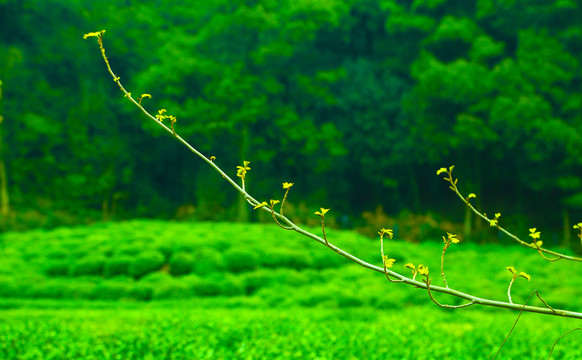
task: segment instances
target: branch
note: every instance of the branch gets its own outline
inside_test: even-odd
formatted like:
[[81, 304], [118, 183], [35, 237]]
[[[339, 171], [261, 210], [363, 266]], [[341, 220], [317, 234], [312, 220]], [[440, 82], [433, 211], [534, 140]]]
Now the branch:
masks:
[[[465, 197], [460, 193], [457, 187], [457, 179], [453, 180], [452, 173], [454, 166], [452, 166], [448, 169], [444, 168], [439, 169], [437, 175], [443, 172], [448, 173], [448, 178], [443, 178], [450, 183], [449, 189], [450, 188], [472, 212], [492, 226], [495, 227], [515, 241], [526, 247], [536, 249], [545, 260], [552, 261], [557, 261], [562, 259], [574, 261], [582, 262], [582, 258], [568, 255], [542, 248], [541, 246], [538, 246], [534, 237], [534, 243], [529, 243], [522, 240], [499, 225], [497, 221], [498, 217], [497, 215], [494, 219], [487, 218], [486, 214], [480, 212], [470, 203], [469, 199], [476, 196], [473, 194], [468, 195], [470, 196]], [[545, 256], [544, 253], [557, 257], [552, 259]]]
[[431, 300], [437, 305], [442, 308], [453, 309], [457, 309], [471, 306], [475, 304], [476, 304], [476, 302], [472, 300], [469, 302], [464, 304], [458, 305], [454, 305], [442, 304], [437, 301], [433, 296], [431, 292], [430, 287], [431, 280], [429, 279], [428, 278], [426, 282], [428, 294]]
[[[498, 349], [493, 358], [493, 360], [495, 359], [507, 341], [518, 322], [527, 304], [533, 296], [535, 293], [539, 299], [552, 311], [556, 311], [546, 303], [539, 294], [537, 290], [534, 290], [525, 302], [508, 334]], [[552, 347], [552, 351], [550, 351], [550, 356], [556, 343], [564, 336], [569, 333], [566, 333], [556, 340], [556, 341]], [[515, 281], [515, 276], [514, 279]]]
[[577, 330], [581, 330], [582, 332], [582, 328], [575, 328], [563, 334], [556, 340], [552, 346], [550, 351], [549, 353], [548, 360], [550, 359], [554, 349], [557, 343], [564, 337], [572, 332], [576, 331]]
[[395, 281], [419, 288], [442, 293], [467, 300], [471, 303], [463, 306], [476, 304], [487, 306], [504, 308], [524, 312], [530, 312], [572, 318], [582, 319], [582, 313], [564, 310], [556, 310], [531, 306], [521, 305], [481, 298], [449, 288], [436, 286], [429, 287], [429, 283], [420, 282], [402, 275], [389, 269], [385, 266], [381, 267], [371, 264], [349, 253], [327, 241], [327, 237], [322, 238], [303, 229], [282, 214], [275, 211], [272, 206], [268, 209], [260, 203], [240, 186], [209, 158], [204, 155], [175, 133], [172, 121], [172, 128], [168, 128], [162, 121], [163, 117], [156, 117], [152, 115], [137, 101], [131, 95], [122, 85], [119, 78], [113, 72], [106, 56], [102, 40], [105, 30], [98, 32], [86, 34], [83, 38], [96, 37], [104, 60], [109, 72], [125, 96], [149, 118], [154, 121], [222, 176], [236, 190], [243, 195], [249, 204], [268, 212], [285, 227], [296, 232], [321, 243], [342, 256], [366, 268], [383, 274], [388, 277], [395, 278]]

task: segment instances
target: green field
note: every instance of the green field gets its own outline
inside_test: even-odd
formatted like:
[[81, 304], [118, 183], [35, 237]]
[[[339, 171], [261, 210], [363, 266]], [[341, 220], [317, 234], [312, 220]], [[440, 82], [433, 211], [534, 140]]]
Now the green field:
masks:
[[[213, 359], [491, 359], [516, 318], [516, 313], [499, 309], [472, 308], [444, 311], [430, 304], [426, 291], [388, 283], [381, 275], [352, 264], [318, 243], [270, 225], [213, 223], [172, 223], [156, 221], [133, 221], [122, 223], [105, 223], [92, 226], [0, 235], [2, 262], [0, 266], [0, 359]], [[513, 266], [532, 275], [530, 283], [522, 279], [514, 284], [513, 297], [515, 302], [522, 301], [536, 288], [552, 306], [577, 311], [582, 308], [582, 279], [571, 274], [580, 274], [580, 265], [565, 262], [547, 263], [534, 252], [521, 247], [482, 246], [460, 243], [447, 251], [447, 280], [453, 288], [504, 301], [510, 274], [504, 266]], [[525, 313], [498, 358], [546, 358], [552, 344], [562, 333], [582, 325], [580, 321]], [[392, 240], [387, 245], [389, 256], [397, 259], [394, 269], [402, 272], [407, 262], [426, 264], [438, 274], [441, 246], [439, 242], [416, 244]], [[368, 261], [379, 264], [379, 242], [351, 232], [331, 229], [328, 235], [330, 240]], [[573, 359], [582, 357], [581, 332], [574, 332], [558, 343], [552, 359]], [[456, 303], [455, 299], [438, 295], [441, 302]], [[440, 279], [433, 275], [435, 285]]]
[[[197, 308], [195, 304], [183, 303], [129, 308], [73, 309], [22, 309], [4, 310], [0, 322], [0, 358], [5, 359], [388, 359], [490, 359], [498, 348], [513, 320], [508, 314], [470, 310], [463, 312], [445, 312], [423, 306], [399, 309], [348, 308], [344, 309], [312, 308], [263, 309], [242, 307], [234, 308]], [[520, 323], [508, 344], [503, 348], [500, 359], [545, 359], [554, 339], [573, 326], [572, 322], [527, 315]], [[580, 336], [575, 333], [560, 342], [554, 353], [554, 359], [577, 359], [581, 357]]]

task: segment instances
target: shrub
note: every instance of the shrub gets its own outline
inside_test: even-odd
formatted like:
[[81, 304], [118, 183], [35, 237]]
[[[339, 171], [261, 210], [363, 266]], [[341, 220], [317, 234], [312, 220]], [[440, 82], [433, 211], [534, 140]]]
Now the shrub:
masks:
[[69, 274], [73, 276], [92, 275], [102, 275], [106, 259], [101, 256], [92, 256], [83, 258], [73, 263], [69, 269]]
[[49, 260], [42, 266], [42, 270], [45, 275], [50, 276], [64, 276], [68, 275], [69, 271], [69, 262], [61, 260]]
[[30, 285], [26, 290], [26, 296], [34, 298], [51, 298], [53, 299], [62, 298], [66, 287], [67, 286], [61, 282], [64, 280], [57, 280], [54, 279], [46, 281], [41, 281]]
[[128, 295], [132, 298], [137, 299], [135, 300], [147, 301], [151, 300], [153, 296], [154, 288], [155, 287], [150, 284], [146, 284], [139, 282], [141, 283], [135, 283], [135, 284], [129, 291]]
[[[222, 288], [222, 294], [226, 296], [231, 296], [244, 295], [245, 291], [244, 281], [239, 277], [227, 273], [223, 279]], [[211, 280], [216, 277], [223, 275], [217, 273], [209, 278]]]
[[355, 295], [350, 293], [347, 291], [341, 291], [337, 293], [336, 301], [338, 306], [341, 307], [358, 307], [363, 305], [364, 303], [363, 299]]
[[140, 244], [132, 243], [130, 244], [126, 244], [119, 246], [119, 247], [116, 253], [118, 255], [124, 255], [133, 256], [139, 254], [142, 250], [144, 245]]
[[141, 284], [135, 287], [136, 290], [133, 291], [133, 295], [142, 296], [141, 300], [148, 300], [153, 299], [153, 300], [173, 298], [173, 297], [180, 298], [189, 297], [191, 296], [191, 292], [187, 285], [182, 282], [181, 279], [176, 279], [166, 272], [152, 272], [140, 279], [138, 284]]
[[23, 252], [22, 256], [23, 260], [27, 261], [31, 261], [38, 258], [42, 257], [43, 253], [44, 252], [40, 249], [33, 247], [27, 247], [22, 250]]
[[78, 248], [71, 251], [71, 256], [73, 259], [77, 259], [82, 258], [87, 256], [90, 252], [88, 249], [82, 248]]
[[311, 274], [288, 269], [276, 269], [272, 270], [260, 269], [259, 270], [246, 273], [242, 276], [244, 288], [247, 295], [253, 294], [259, 290], [273, 286], [294, 288], [308, 284], [311, 282], [312, 278]]
[[103, 246], [99, 247], [98, 252], [99, 252], [105, 256], [110, 257], [114, 255], [115, 251], [114, 252], [114, 247], [108, 244], [108, 245]]
[[338, 267], [344, 265], [347, 261], [342, 257], [336, 254], [325, 249], [316, 249], [311, 252], [311, 258], [313, 262], [312, 265], [315, 269], [320, 269], [318, 270], [329, 268]]
[[299, 305], [309, 307], [321, 306], [330, 307], [337, 307], [337, 301], [336, 303], [337, 296], [336, 294], [338, 289], [330, 286], [323, 287], [313, 287], [305, 290], [296, 294], [296, 301]]
[[78, 299], [91, 299], [94, 295], [94, 288], [96, 287], [96, 283], [91, 281], [81, 281], [75, 280], [75, 282], [67, 283], [63, 283], [64, 297]]
[[308, 252], [282, 248], [274, 248], [268, 250], [268, 253], [262, 258], [262, 264], [267, 267], [271, 267], [275, 268], [280, 267], [286, 267], [299, 270], [311, 267], [313, 266], [314, 260], [312, 256]]
[[67, 258], [68, 254], [68, 251], [65, 250], [60, 248], [56, 248], [49, 250], [46, 254], [47, 259], [60, 260]]
[[272, 287], [263, 288], [256, 293], [252, 298], [259, 298], [270, 307], [283, 307], [298, 306], [295, 302], [295, 295], [292, 289], [288, 287], [279, 285], [276, 285]]
[[199, 296], [216, 296], [221, 294], [223, 290], [223, 285], [221, 281], [215, 278], [202, 278], [195, 275], [189, 275], [181, 279], [191, 290], [194, 295]]
[[128, 256], [119, 256], [113, 258], [107, 259], [104, 268], [104, 276], [109, 277], [123, 275], [129, 275], [129, 268], [132, 261], [132, 258]]
[[224, 270], [225, 266], [224, 259], [221, 253], [213, 249], [204, 248], [199, 250], [196, 254], [195, 258], [195, 262], [193, 268], [194, 273], [198, 274], [203, 275]]
[[18, 279], [11, 277], [6, 277], [2, 276], [0, 279], [0, 297], [18, 297], [22, 296], [23, 286], [26, 282], [21, 281]]
[[140, 282], [144, 283], [155, 284], [173, 280], [173, 277], [169, 274], [165, 272], [152, 272], [145, 276], [140, 279]]
[[186, 284], [179, 280], [174, 279], [171, 281], [169, 281], [158, 284], [154, 289], [153, 294], [153, 299], [157, 300], [164, 299], [181, 299], [190, 298], [194, 295], [191, 288]]
[[232, 272], [238, 272], [249, 271], [253, 270], [257, 268], [258, 262], [258, 257], [254, 251], [242, 248], [237, 249], [230, 249], [225, 252], [224, 255], [225, 264], [227, 269]]
[[262, 288], [270, 286], [273, 282], [273, 276], [269, 270], [260, 270], [252, 272], [246, 273], [243, 278], [243, 282], [245, 291], [247, 295], [250, 295]]
[[279, 284], [286, 286], [293, 287], [302, 286], [311, 282], [310, 274], [290, 269], [278, 269], [273, 271], [272, 277], [274, 283]]
[[159, 269], [164, 265], [165, 261], [164, 255], [158, 251], [148, 251], [140, 254], [133, 259], [129, 267], [129, 274], [135, 278], [139, 278], [143, 276]]
[[166, 242], [160, 244], [155, 247], [156, 250], [161, 252], [164, 256], [166, 261], [169, 261], [174, 251], [174, 245], [170, 243]]
[[441, 238], [443, 231], [455, 234], [461, 233], [462, 229], [458, 225], [446, 220], [440, 219], [435, 215], [430, 213], [425, 215], [419, 214], [413, 214], [406, 210], [401, 212], [396, 219], [389, 216], [384, 212], [383, 208], [380, 204], [373, 212], [364, 212], [361, 217], [367, 222], [365, 226], [356, 228], [356, 231], [366, 236], [373, 238], [377, 237], [377, 229], [387, 226], [396, 228], [394, 235], [395, 239], [400, 239], [399, 233], [403, 234], [406, 240], [414, 242], [418, 242], [428, 238]]
[[171, 275], [183, 275], [191, 273], [194, 265], [194, 257], [192, 254], [185, 252], [175, 252], [171, 257], [169, 261], [170, 271]]
[[197, 245], [194, 243], [187, 241], [189, 240], [183, 239], [181, 243], [176, 246], [174, 250], [178, 252], [192, 252], [196, 249]]
[[119, 281], [104, 281], [94, 287], [92, 294], [92, 298], [96, 299], [105, 300], [118, 300], [127, 295], [132, 284], [128, 283]]

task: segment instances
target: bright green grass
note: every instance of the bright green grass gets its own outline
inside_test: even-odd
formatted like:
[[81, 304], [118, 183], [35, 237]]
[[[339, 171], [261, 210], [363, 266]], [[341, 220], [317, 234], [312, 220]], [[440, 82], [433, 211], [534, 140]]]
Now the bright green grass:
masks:
[[[420, 306], [411, 308], [386, 310], [365, 308], [325, 309], [286, 308], [282, 309], [198, 309], [185, 306], [166, 308], [155, 306], [130, 309], [61, 309], [43, 310], [25, 309], [3, 310], [0, 314], [0, 358], [7, 360], [18, 359], [274, 359], [490, 359], [500, 345], [513, 321], [513, 317], [501, 312], [487, 312], [476, 310], [449, 312]], [[559, 319], [548, 319], [528, 314], [521, 320], [509, 341], [502, 350], [500, 359], [545, 359], [554, 340], [562, 333], [573, 327], [570, 322]], [[582, 355], [579, 334], [574, 333], [559, 342], [553, 355], [553, 359], [579, 359]]]
[[[353, 264], [316, 242], [272, 225], [211, 223], [172, 223], [156, 221], [131, 221], [123, 223], [106, 223], [92, 226], [0, 235], [0, 325], [0, 359], [387, 359], [490, 359], [505, 337], [517, 315], [511, 311], [473, 307], [450, 312], [432, 306], [425, 290], [389, 283], [382, 275]], [[480, 296], [505, 301], [510, 274], [505, 267], [513, 266], [532, 275], [532, 280], [517, 279], [512, 292], [515, 303], [522, 301], [536, 288], [552, 306], [577, 311], [582, 309], [582, 289], [581, 264], [568, 262], [547, 263], [533, 251], [522, 247], [481, 246], [461, 243], [448, 249], [445, 267], [449, 286]], [[581, 325], [580, 321], [525, 313], [500, 358], [530, 359], [546, 358], [551, 345], [560, 334]], [[161, 251], [166, 257], [165, 263], [144, 277], [120, 276], [108, 277], [103, 272], [84, 276], [46, 274], [46, 265], [56, 263], [72, 267], [85, 259], [94, 257], [106, 261], [121, 256], [137, 259], [141, 252]], [[439, 241], [416, 244], [389, 240], [385, 245], [389, 256], [396, 259], [395, 270], [406, 274], [405, 263], [429, 265], [434, 284], [440, 284], [440, 254], [443, 246]], [[379, 242], [351, 232], [329, 229], [327, 239], [366, 261], [380, 265]], [[580, 332], [575, 332], [560, 342], [554, 354], [553, 359], [574, 359], [582, 356]], [[191, 254], [195, 260], [192, 272], [184, 276], [171, 276], [168, 259], [176, 252]], [[152, 302], [136, 301], [145, 289], [151, 292]], [[457, 299], [435, 293], [440, 302], [456, 304]]]

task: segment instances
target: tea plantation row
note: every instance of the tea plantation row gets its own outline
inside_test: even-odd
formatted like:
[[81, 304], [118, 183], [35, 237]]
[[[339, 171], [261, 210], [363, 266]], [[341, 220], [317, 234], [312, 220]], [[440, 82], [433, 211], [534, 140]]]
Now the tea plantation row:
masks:
[[[86, 227], [62, 228], [49, 231], [38, 230], [25, 233], [5, 233], [0, 236], [0, 298], [28, 298], [130, 300], [182, 299], [212, 297], [250, 298], [264, 306], [277, 307], [296, 305], [307, 306], [325, 305], [335, 307], [371, 306], [376, 308], [395, 307], [428, 301], [426, 291], [388, 283], [382, 275], [359, 267], [314, 241], [270, 224], [178, 223], [156, 221], [131, 221], [122, 223], [104, 223]], [[580, 273], [580, 264], [568, 262], [547, 263], [535, 252], [522, 247], [481, 246], [462, 242], [447, 251], [445, 267], [449, 284], [459, 290], [494, 299], [504, 300], [511, 275], [505, 267], [512, 266], [533, 276], [530, 282], [520, 279], [514, 284], [512, 292], [514, 301], [524, 299], [536, 288], [553, 307], [576, 310], [582, 308], [582, 277], [572, 275]], [[438, 285], [440, 280], [440, 255], [443, 245], [439, 241], [414, 244], [401, 241], [389, 241], [385, 244], [387, 256], [397, 259], [394, 269], [403, 273], [410, 273], [404, 266], [407, 262], [428, 265], [433, 273], [433, 284]], [[328, 229], [328, 240], [371, 263], [380, 264], [379, 241], [350, 232]], [[454, 303], [458, 300], [444, 297], [442, 301]]]

